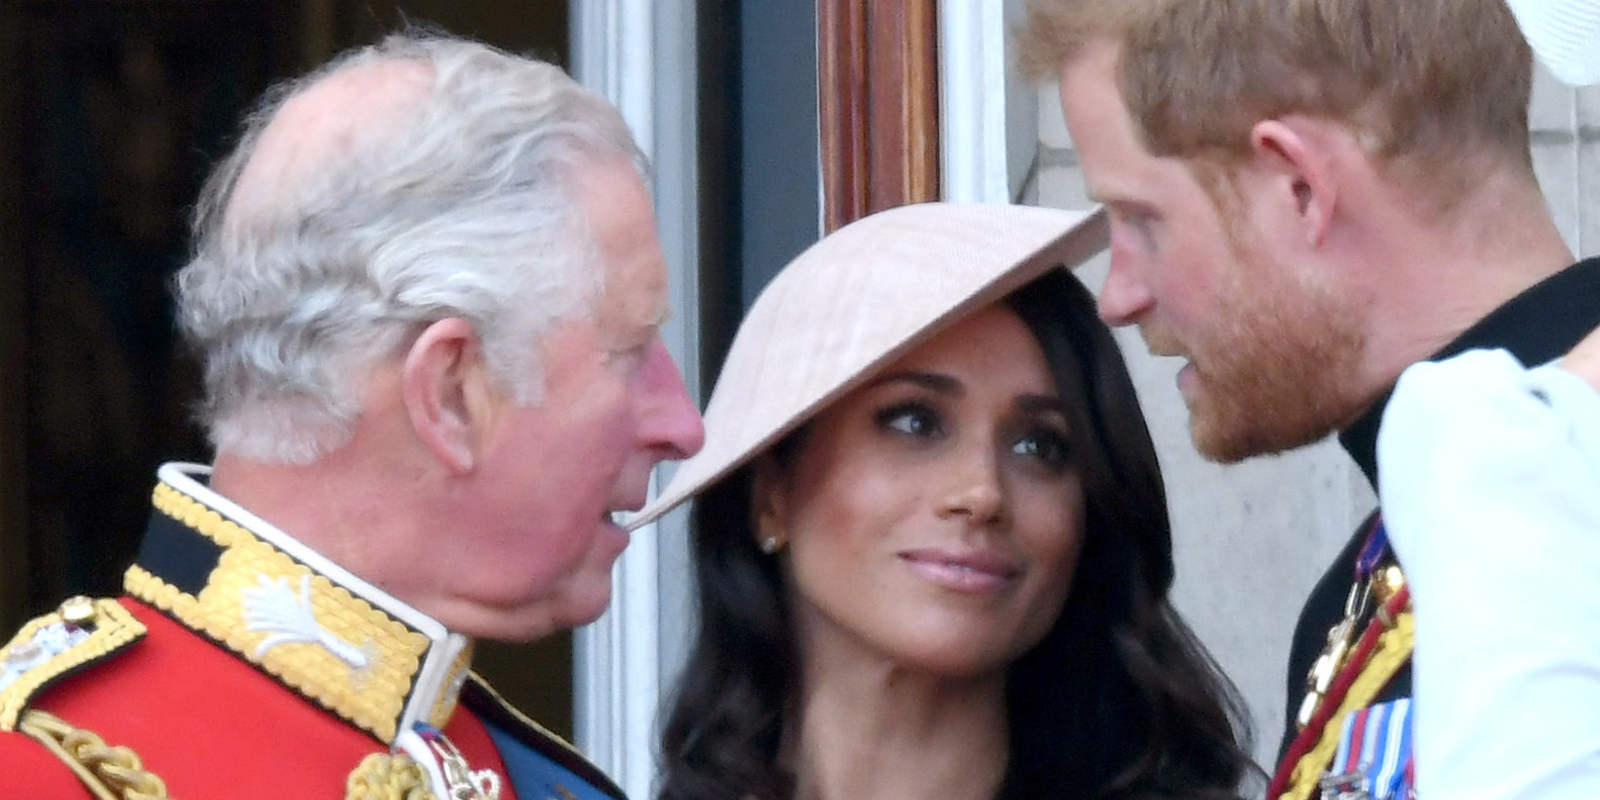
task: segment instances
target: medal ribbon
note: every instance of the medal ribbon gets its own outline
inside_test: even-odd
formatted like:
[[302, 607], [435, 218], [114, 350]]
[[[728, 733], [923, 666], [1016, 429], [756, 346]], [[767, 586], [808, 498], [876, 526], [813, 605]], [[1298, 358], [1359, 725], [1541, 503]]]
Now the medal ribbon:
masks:
[[[1380, 609], [1368, 623], [1352, 649], [1334, 674], [1326, 693], [1317, 698], [1309, 719], [1290, 745], [1269, 787], [1267, 798], [1279, 798], [1289, 788], [1296, 766], [1315, 746], [1335, 711], [1341, 704], [1351, 685], [1371, 658], [1380, 635], [1409, 604], [1409, 590], [1403, 585]], [[1372, 593], [1370, 588], [1373, 574], [1389, 550], [1387, 535], [1380, 515], [1375, 518], [1354, 565], [1354, 581], [1346, 609], [1346, 616], [1339, 625], [1352, 625], [1363, 613]]]
[[1380, 516], [1374, 522], [1371, 529], [1354, 565], [1354, 578], [1357, 583], [1363, 582], [1370, 579], [1378, 564], [1388, 551], [1388, 541], [1386, 531]]
[[1409, 779], [1413, 762], [1412, 719], [1413, 702], [1409, 697], [1359, 710], [1346, 715], [1339, 746], [1329, 770], [1329, 777], [1323, 780], [1324, 793], [1344, 791], [1376, 800], [1387, 800], [1404, 796], [1400, 791], [1412, 785]]

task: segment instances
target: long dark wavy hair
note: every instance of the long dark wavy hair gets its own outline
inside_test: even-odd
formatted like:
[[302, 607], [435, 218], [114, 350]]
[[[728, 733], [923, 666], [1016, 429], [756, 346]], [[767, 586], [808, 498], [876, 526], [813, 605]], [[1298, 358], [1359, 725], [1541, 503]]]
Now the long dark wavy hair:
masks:
[[[1167, 600], [1174, 574], [1165, 494], [1156, 456], [1122, 357], [1083, 285], [1064, 270], [1053, 270], [1004, 298], [1038, 340], [1065, 406], [1086, 500], [1085, 537], [1069, 597], [1052, 630], [1008, 669], [1007, 694], [1010, 756], [1000, 798], [1236, 798], [1245, 774], [1259, 774], [1247, 754], [1249, 738], [1239, 695]], [[779, 560], [762, 554], [752, 531], [753, 468], [746, 466], [709, 488], [696, 502], [690, 523], [699, 599], [698, 632], [662, 733], [663, 800], [785, 800], [793, 794], [794, 776], [778, 764], [779, 748], [799, 688], [798, 652]], [[785, 440], [791, 448], [804, 429]], [[781, 442], [775, 455], [787, 461]]]

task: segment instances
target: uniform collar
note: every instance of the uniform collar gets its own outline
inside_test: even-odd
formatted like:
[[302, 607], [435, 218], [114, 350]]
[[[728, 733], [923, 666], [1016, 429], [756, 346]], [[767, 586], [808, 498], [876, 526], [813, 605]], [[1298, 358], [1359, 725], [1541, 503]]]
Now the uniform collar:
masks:
[[[1475, 348], [1497, 348], [1507, 350], [1524, 365], [1538, 365], [1560, 357], [1600, 323], [1600, 258], [1591, 258], [1564, 269], [1521, 293], [1486, 316], [1429, 359], [1436, 362]], [[1376, 442], [1384, 411], [1393, 391], [1392, 385], [1357, 421], [1340, 434], [1341, 443], [1365, 474], [1372, 486], [1377, 486]]]
[[356, 576], [204, 485], [211, 469], [192, 464], [163, 464], [153, 496], [154, 509], [140, 556], [124, 579], [129, 593], [158, 608], [320, 706], [389, 745], [420, 722], [443, 729], [454, 710], [470, 668], [472, 641]]

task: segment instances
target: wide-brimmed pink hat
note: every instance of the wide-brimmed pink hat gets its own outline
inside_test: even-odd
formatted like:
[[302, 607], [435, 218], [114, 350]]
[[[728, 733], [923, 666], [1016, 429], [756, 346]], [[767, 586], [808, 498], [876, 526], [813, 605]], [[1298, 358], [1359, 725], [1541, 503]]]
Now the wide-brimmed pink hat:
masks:
[[1108, 246], [1104, 213], [1017, 206], [930, 203], [893, 208], [858, 220], [821, 239], [784, 268], [761, 292], [739, 327], [706, 411], [704, 448], [680, 464], [666, 489], [628, 522], [630, 529], [650, 522], [740, 467], [826, 406], [959, 318], [994, 302], [1054, 267], [1074, 267]]

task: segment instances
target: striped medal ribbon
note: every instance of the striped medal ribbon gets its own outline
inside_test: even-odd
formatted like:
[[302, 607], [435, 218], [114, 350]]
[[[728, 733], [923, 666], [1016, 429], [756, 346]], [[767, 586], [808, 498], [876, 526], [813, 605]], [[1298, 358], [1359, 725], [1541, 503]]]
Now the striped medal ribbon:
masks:
[[1338, 747], [1327, 775], [1320, 782], [1322, 800], [1406, 800], [1414, 796], [1412, 698], [1401, 698], [1394, 701], [1352, 711], [1344, 720]]
[[[1351, 747], [1348, 741], [1340, 746], [1339, 733], [1347, 739], [1359, 728], [1364, 742], [1375, 722], [1367, 718], [1375, 707], [1365, 707], [1410, 657], [1412, 641], [1404, 624], [1410, 594], [1398, 565], [1383, 566], [1390, 556], [1387, 537], [1380, 515], [1375, 515], [1354, 565], [1352, 583], [1343, 618], [1329, 631], [1327, 644], [1307, 675], [1307, 694], [1295, 718], [1301, 729], [1284, 752], [1266, 795], [1277, 800], [1412, 800], [1409, 698], [1402, 719], [1395, 721], [1406, 734], [1395, 739], [1402, 776], [1400, 784], [1380, 785], [1378, 777], [1356, 767], [1373, 760], [1365, 755], [1368, 745]], [[1359, 712], [1362, 722], [1355, 726], [1349, 719]], [[1336, 762], [1336, 750], [1345, 755]]]

